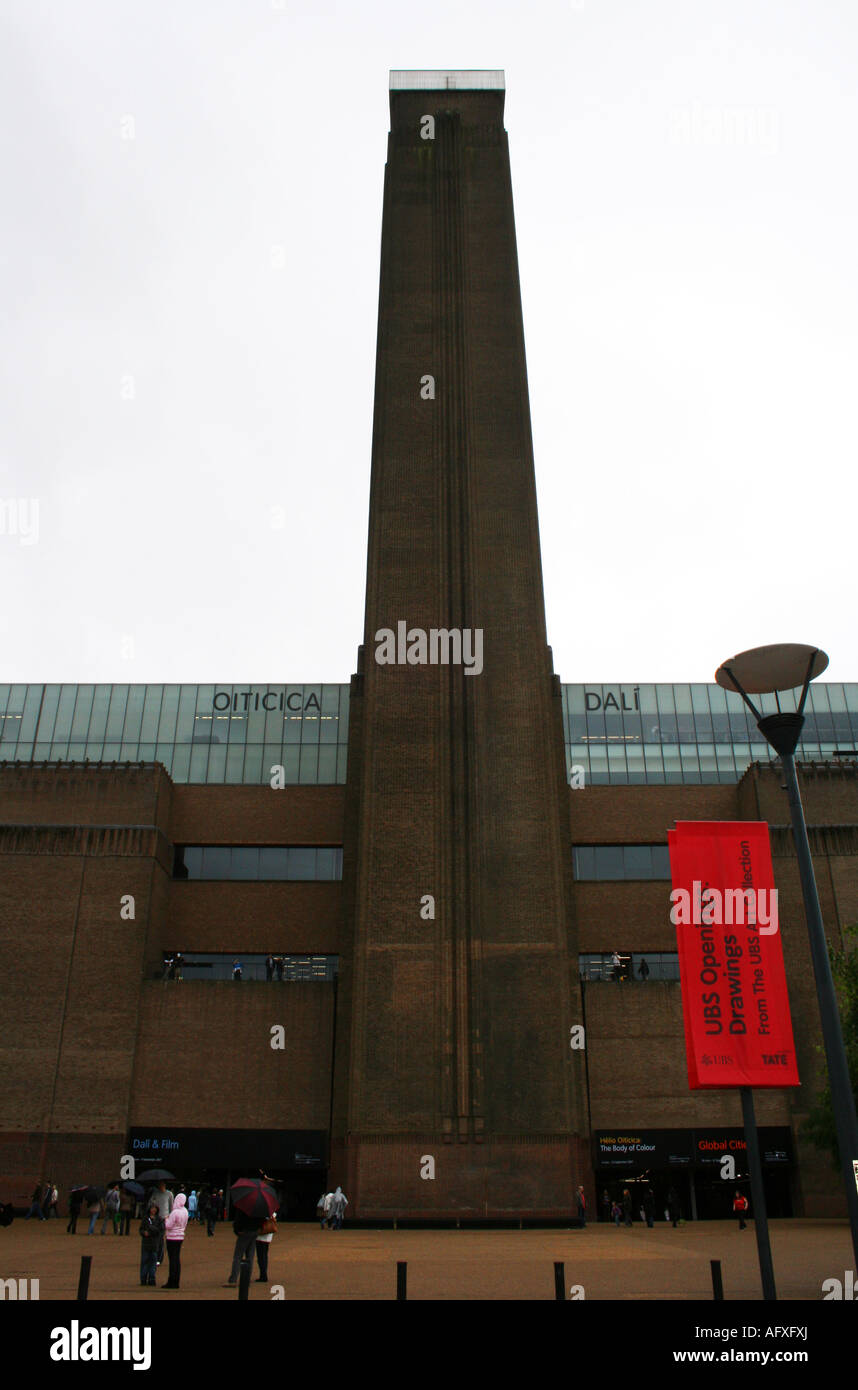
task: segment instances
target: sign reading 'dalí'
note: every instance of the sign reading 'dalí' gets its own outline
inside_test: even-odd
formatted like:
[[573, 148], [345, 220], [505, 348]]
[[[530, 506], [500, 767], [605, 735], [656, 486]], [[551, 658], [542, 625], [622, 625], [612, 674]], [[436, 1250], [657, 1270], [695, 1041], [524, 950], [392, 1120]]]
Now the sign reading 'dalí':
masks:
[[676, 926], [690, 1089], [742, 1086], [783, 1087], [799, 1085], [777, 910], [768, 828], [766, 822], [680, 822], [668, 834], [673, 888], [671, 918]]

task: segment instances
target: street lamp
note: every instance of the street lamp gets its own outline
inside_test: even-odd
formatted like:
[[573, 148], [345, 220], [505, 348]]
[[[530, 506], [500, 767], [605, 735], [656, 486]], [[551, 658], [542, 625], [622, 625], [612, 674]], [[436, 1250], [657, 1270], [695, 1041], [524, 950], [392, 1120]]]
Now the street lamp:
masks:
[[[845, 1183], [854, 1254], [858, 1262], [858, 1169], [852, 1166], [858, 1159], [858, 1124], [811, 855], [793, 756], [805, 721], [803, 712], [811, 680], [828, 667], [828, 655], [813, 647], [795, 644], [779, 644], [743, 652], [720, 665], [714, 679], [723, 688], [738, 692], [752, 713], [761, 732], [781, 758], [786, 781], [819, 1006], [842, 1174]], [[763, 717], [748, 695], [774, 693], [778, 712]], [[781, 712], [779, 692], [796, 689], [802, 687], [796, 712]]]

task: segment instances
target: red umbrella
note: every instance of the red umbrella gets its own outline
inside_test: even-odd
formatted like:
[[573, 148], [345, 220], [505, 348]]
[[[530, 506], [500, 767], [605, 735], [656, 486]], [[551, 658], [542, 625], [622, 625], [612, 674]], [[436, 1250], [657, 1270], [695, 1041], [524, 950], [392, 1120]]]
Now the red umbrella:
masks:
[[234, 1205], [246, 1215], [253, 1218], [264, 1218], [272, 1216], [279, 1206], [279, 1199], [274, 1189], [260, 1179], [241, 1179], [230, 1187], [230, 1194]]

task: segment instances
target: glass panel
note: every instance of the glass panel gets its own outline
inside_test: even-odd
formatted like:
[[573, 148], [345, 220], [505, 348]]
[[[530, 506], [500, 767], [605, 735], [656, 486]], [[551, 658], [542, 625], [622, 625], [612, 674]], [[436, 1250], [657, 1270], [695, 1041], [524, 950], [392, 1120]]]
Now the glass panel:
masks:
[[289, 876], [288, 850], [283, 847], [261, 847], [259, 853], [259, 879], [274, 880], [286, 880]]
[[627, 879], [650, 879], [652, 875], [652, 856], [650, 846], [646, 845], [623, 846], [623, 876]]
[[203, 849], [203, 858], [202, 877], [206, 879], [229, 879], [231, 866], [231, 847], [216, 847], [208, 846]]
[[255, 847], [233, 847], [231, 860], [230, 877], [237, 880], [246, 879], [257, 879], [259, 875], [259, 849]]
[[595, 868], [596, 876], [601, 880], [615, 880], [623, 878], [623, 846], [596, 846], [595, 851]]
[[288, 875], [290, 879], [299, 880], [311, 880], [315, 878], [315, 870], [316, 852], [315, 848], [290, 848], [288, 861], [289, 865]]

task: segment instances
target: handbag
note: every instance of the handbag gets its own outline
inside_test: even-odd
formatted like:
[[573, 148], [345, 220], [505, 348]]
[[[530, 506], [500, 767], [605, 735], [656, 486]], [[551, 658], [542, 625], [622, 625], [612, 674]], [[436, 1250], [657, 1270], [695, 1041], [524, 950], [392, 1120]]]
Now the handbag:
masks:
[[276, 1220], [272, 1217], [267, 1217], [263, 1222], [259, 1234], [263, 1235], [273, 1234], [276, 1230]]

